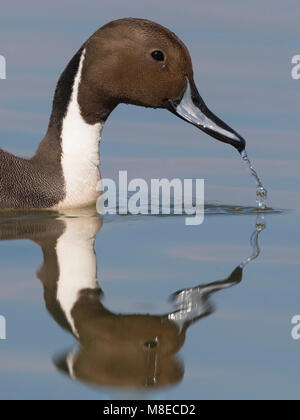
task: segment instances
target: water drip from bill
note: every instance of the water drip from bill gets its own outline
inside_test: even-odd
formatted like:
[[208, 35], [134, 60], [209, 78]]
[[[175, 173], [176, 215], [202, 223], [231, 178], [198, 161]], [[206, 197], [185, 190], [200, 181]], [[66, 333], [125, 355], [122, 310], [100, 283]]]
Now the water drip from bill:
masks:
[[266, 201], [268, 193], [266, 189], [264, 188], [260, 179], [249, 158], [247, 154], [246, 150], [245, 150], [241, 152], [241, 156], [243, 160], [246, 164], [249, 169], [252, 176], [255, 180], [257, 188], [256, 189], [256, 201], [258, 208], [262, 210], [266, 208]]

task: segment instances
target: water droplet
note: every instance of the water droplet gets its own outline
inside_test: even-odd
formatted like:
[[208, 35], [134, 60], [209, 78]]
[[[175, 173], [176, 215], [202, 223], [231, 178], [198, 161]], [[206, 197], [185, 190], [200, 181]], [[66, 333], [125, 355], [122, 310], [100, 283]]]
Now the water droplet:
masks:
[[256, 202], [259, 209], [265, 209], [266, 207], [267, 191], [263, 186], [259, 177], [256, 171], [252, 165], [250, 160], [247, 154], [246, 150], [245, 150], [241, 152], [241, 156], [243, 160], [247, 165], [249, 169], [252, 176], [255, 180], [257, 188], [256, 191]]

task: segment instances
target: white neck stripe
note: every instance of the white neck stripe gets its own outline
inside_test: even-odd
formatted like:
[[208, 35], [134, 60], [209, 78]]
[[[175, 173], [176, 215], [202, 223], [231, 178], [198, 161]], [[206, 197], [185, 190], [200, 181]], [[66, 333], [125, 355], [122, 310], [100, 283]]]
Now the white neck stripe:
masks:
[[61, 161], [65, 183], [65, 187], [66, 197], [55, 207], [60, 208], [70, 208], [88, 205], [96, 201], [98, 197], [96, 186], [100, 179], [99, 166], [99, 144], [102, 127], [102, 123], [97, 123], [93, 125], [87, 123], [82, 116], [78, 100], [78, 96], [86, 50], [84, 49], [81, 56], [78, 70], [75, 77], [71, 96], [66, 115], [63, 120], [61, 136], [62, 148], [62, 159]]

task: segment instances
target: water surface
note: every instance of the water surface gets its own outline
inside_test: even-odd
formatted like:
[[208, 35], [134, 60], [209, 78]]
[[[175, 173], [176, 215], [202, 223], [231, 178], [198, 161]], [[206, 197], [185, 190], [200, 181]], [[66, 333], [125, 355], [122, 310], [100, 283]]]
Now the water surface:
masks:
[[298, 311], [299, 282], [297, 213], [270, 211], [264, 215], [266, 227], [259, 235], [261, 254], [243, 269], [240, 264], [253, 254], [249, 239], [255, 229], [256, 215], [248, 212], [238, 215], [232, 211], [209, 206], [205, 222], [201, 227], [187, 229], [181, 216], [129, 216], [101, 217], [92, 210], [83, 210], [65, 214], [40, 213], [0, 218], [1, 284], [1, 311], [7, 318], [7, 340], [1, 342], [1, 398], [10, 398], [269, 398], [296, 397], [299, 383], [298, 343], [291, 339], [291, 318]]

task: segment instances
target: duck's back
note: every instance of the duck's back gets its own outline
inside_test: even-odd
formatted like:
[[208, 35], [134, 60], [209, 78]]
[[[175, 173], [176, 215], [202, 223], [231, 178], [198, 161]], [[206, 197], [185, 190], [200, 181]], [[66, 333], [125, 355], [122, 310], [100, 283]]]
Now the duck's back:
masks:
[[29, 159], [20, 158], [0, 149], [0, 209], [23, 208], [50, 208], [56, 205], [64, 196], [63, 185], [60, 173], [56, 171], [48, 165], [42, 166], [39, 161], [33, 158]]

